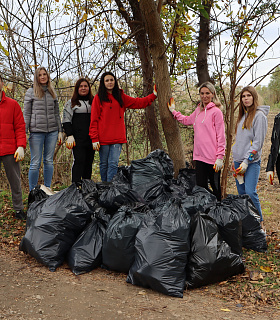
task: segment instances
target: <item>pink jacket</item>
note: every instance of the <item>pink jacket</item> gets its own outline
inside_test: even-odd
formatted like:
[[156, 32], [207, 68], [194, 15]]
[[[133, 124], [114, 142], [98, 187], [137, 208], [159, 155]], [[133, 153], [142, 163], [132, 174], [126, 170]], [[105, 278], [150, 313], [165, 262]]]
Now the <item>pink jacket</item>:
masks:
[[225, 129], [222, 111], [211, 101], [203, 110], [200, 109], [200, 105], [198, 105], [194, 112], [189, 116], [183, 116], [180, 112], [174, 111], [172, 113], [175, 119], [181, 123], [185, 125], [193, 125], [194, 131], [194, 139], [193, 160], [198, 160], [210, 164], [214, 164], [217, 158], [223, 159], [225, 152]]

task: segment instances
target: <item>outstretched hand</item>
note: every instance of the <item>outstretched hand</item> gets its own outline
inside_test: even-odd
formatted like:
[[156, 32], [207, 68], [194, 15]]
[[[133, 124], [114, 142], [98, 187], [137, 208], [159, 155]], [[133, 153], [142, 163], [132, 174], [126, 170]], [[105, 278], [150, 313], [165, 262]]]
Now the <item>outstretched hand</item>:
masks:
[[170, 112], [173, 113], [171, 112], [175, 111], [175, 101], [173, 97], [171, 97], [168, 103], [168, 107]]
[[153, 92], [156, 97], [157, 95], [157, 93], [156, 84], [154, 84]]

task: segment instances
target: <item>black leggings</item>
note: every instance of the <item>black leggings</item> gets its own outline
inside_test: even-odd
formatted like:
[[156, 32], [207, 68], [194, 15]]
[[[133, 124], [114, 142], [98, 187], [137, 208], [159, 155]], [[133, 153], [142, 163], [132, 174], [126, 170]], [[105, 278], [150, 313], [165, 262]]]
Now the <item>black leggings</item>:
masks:
[[276, 162], [276, 171], [279, 182], [280, 184], [280, 155], [278, 155]]
[[72, 150], [73, 150], [73, 154], [74, 160], [72, 168], [72, 182], [80, 182], [82, 178], [83, 179], [91, 179], [92, 169], [92, 165], [94, 158], [95, 151], [93, 149], [91, 143], [90, 145], [83, 147], [79, 146], [75, 146]]
[[[220, 179], [220, 175], [221, 171], [215, 172], [215, 171], [212, 164], [208, 164], [201, 161], [196, 161], [196, 181], [197, 185], [203, 187], [212, 193], [216, 196], [218, 201], [221, 201], [221, 192]], [[210, 187], [211, 185], [212, 191], [208, 186], [208, 181], [210, 182]]]

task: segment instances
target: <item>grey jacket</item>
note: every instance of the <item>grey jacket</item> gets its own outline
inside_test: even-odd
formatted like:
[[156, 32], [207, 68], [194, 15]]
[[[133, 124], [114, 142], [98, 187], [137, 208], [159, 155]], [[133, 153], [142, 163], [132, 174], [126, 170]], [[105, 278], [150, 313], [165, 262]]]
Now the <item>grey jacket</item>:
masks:
[[[232, 148], [232, 152], [233, 160], [240, 163], [244, 161], [247, 164], [261, 160], [262, 148], [263, 144], [267, 131], [267, 115], [269, 111], [270, 107], [268, 106], [258, 106], [252, 125], [251, 129], [244, 129], [243, 125], [245, 118], [245, 114], [241, 119], [237, 128], [236, 137], [236, 141]], [[248, 160], [250, 153], [255, 149], [256, 153], [251, 161]]]
[[49, 132], [56, 131], [63, 132], [59, 112], [59, 108], [57, 98], [54, 99], [46, 87], [45, 90], [45, 95], [41, 98], [35, 97], [33, 88], [29, 88], [26, 93], [24, 101], [24, 118], [26, 125], [26, 133], [31, 132]]

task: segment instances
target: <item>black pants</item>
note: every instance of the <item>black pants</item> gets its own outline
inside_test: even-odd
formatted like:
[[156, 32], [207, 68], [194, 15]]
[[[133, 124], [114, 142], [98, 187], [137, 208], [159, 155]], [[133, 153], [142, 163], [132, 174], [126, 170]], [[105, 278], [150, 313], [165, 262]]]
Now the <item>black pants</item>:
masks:
[[[201, 161], [196, 161], [196, 181], [197, 185], [203, 187], [212, 193], [217, 197], [218, 201], [221, 201], [221, 192], [220, 179], [220, 175], [221, 171], [217, 172], [216, 173], [214, 169], [212, 164], [208, 164]], [[212, 191], [208, 186], [208, 182], [210, 182], [210, 187], [211, 185]]]
[[91, 179], [92, 169], [92, 165], [94, 158], [95, 151], [93, 149], [91, 143], [90, 145], [84, 146], [76, 146], [72, 149], [73, 153], [74, 160], [72, 168], [72, 182], [80, 182], [82, 178], [83, 179]]
[[278, 155], [276, 162], [276, 171], [279, 182], [280, 184], [280, 155]]

